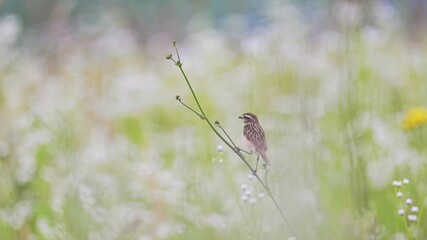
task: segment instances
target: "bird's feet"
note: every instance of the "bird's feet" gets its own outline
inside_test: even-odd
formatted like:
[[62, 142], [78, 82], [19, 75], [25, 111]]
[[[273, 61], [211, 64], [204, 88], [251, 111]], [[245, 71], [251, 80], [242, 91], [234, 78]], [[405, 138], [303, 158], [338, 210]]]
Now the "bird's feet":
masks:
[[252, 150], [251, 152], [249, 152], [240, 148], [236, 146], [234, 150], [236, 150], [234, 151], [239, 153], [243, 152], [250, 155], [252, 154]]

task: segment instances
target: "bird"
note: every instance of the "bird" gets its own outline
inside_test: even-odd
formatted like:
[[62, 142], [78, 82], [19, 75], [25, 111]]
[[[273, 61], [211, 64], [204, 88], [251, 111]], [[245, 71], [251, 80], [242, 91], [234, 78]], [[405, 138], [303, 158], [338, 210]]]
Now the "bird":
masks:
[[252, 113], [248, 112], [238, 117], [243, 120], [244, 124], [243, 131], [243, 139], [249, 150], [248, 154], [256, 153], [257, 157], [257, 164], [255, 170], [256, 173], [258, 165], [259, 157], [261, 156], [263, 163], [264, 167], [268, 166], [268, 170], [270, 166], [270, 162], [268, 158], [266, 153], [267, 149], [266, 137], [263, 129], [260, 124], [256, 115]]

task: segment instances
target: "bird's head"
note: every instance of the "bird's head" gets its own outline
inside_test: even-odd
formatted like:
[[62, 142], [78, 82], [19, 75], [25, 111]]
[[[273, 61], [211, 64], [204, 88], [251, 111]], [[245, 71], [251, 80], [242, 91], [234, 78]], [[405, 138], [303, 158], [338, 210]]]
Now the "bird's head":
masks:
[[238, 117], [243, 120], [245, 124], [248, 123], [258, 123], [258, 119], [256, 115], [252, 113], [245, 113], [241, 116]]

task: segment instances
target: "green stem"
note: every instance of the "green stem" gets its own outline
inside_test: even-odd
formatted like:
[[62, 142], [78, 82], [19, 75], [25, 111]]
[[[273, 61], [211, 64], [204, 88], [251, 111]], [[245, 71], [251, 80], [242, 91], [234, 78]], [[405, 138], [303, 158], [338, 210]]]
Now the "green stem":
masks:
[[216, 122], [217, 126], [220, 128], [230, 141], [233, 146], [233, 148], [237, 148], [237, 147], [236, 145], [228, 134], [222, 127], [219, 123], [220, 122]]
[[176, 51], [178, 57], [178, 61], [173, 60], [180, 70], [184, 78], [201, 113], [205, 120], [217, 136], [231, 149], [236, 153], [247, 166], [262, 185], [268, 194], [270, 198], [279, 212], [283, 220], [287, 226], [292, 235], [297, 239], [299, 239], [295, 233], [289, 223], [283, 211], [277, 202], [275, 198], [269, 188], [262, 180], [251, 166], [239, 151], [228, 142], [216, 129], [212, 123], [206, 115], [189, 81], [182, 67], [182, 63], [180, 59], [178, 51], [175, 42], [174, 47]]
[[192, 94], [194, 99], [195, 99], [197, 105], [203, 116], [206, 117], [206, 116], [202, 108], [194, 91], [185, 73], [180, 62], [177, 63], [180, 63], [179, 65], [177, 65], [179, 68], [184, 77], [184, 79], [185, 79], [188, 86]]
[[207, 122], [210, 127], [221, 140], [239, 156], [252, 172], [254, 175], [260, 182], [269, 194], [270, 196], [270, 191], [266, 185], [261, 179], [255, 171], [242, 155], [218, 132], [204, 112], [192, 87], [183, 69], [181, 64], [180, 64], [176, 66], [178, 66], [186, 81], [187, 85], [189, 88], [193, 96], [200, 111], [203, 116], [205, 121]]
[[[408, 208], [406, 205], [404, 214], [401, 216], [402, 218], [403, 223], [408, 236], [409, 238], [410, 236], [410, 230], [407, 223], [407, 218], [406, 220], [408, 213]], [[404, 206], [407, 204], [403, 201], [403, 197], [402, 195], [399, 199], [399, 209], [402, 205]], [[397, 193], [400, 191], [398, 190], [402, 191], [401, 187], [394, 187], [395, 196], [397, 196]]]
[[[203, 120], [205, 120], [218, 137], [229, 147], [235, 152], [237, 153], [236, 149], [218, 132], [204, 112], [192, 87], [182, 67], [182, 65], [178, 65], [179, 68], [184, 77], [185, 80], [192, 94], [201, 113], [204, 118]], [[238, 153], [239, 156], [246, 164], [251, 170], [253, 173], [254, 171], [254, 170], [246, 160]], [[257, 177], [260, 179], [258, 176]]]
[[419, 205], [420, 206], [420, 210], [418, 216], [416, 228], [417, 232], [416, 231], [415, 239], [418, 235], [419, 229], [419, 225], [422, 219], [422, 216], [424, 208], [424, 204], [426, 197], [427, 199], [427, 193], [422, 200]]

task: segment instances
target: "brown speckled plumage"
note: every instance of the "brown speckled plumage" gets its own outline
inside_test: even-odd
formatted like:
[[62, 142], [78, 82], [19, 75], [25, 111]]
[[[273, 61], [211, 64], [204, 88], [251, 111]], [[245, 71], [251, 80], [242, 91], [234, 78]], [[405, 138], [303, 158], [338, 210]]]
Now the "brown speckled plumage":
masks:
[[266, 154], [267, 148], [264, 131], [259, 123], [258, 119], [255, 114], [251, 113], [245, 113], [241, 118], [243, 119], [245, 124], [243, 130], [243, 136], [246, 144], [251, 152], [254, 152], [261, 156], [263, 160], [265, 165], [270, 165], [269, 161]]

